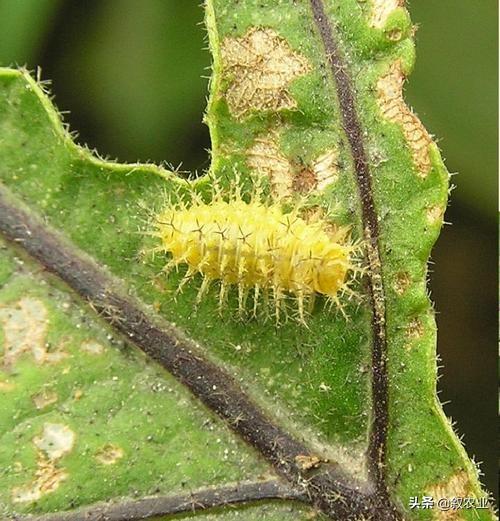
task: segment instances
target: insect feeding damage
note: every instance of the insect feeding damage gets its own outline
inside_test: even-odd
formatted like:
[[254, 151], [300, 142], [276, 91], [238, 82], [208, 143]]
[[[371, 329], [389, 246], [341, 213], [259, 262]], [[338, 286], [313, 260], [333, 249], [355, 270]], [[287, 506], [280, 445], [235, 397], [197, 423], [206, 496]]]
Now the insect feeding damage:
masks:
[[349, 291], [347, 278], [358, 270], [352, 259], [355, 248], [348, 240], [346, 230], [333, 227], [325, 217], [316, 215], [313, 221], [301, 215], [301, 207], [296, 205], [287, 210], [281, 200], [272, 201], [263, 196], [259, 185], [245, 201], [237, 187], [227, 196], [223, 196], [221, 189], [215, 185], [210, 203], [204, 202], [193, 191], [189, 205], [183, 202], [169, 203], [156, 217], [156, 229], [153, 233], [162, 243], [154, 250], [168, 254], [171, 258], [164, 269], [167, 273], [181, 265], [187, 265], [187, 271], [179, 285], [177, 292], [198, 273], [203, 277], [196, 303], [201, 301], [212, 283], [219, 283], [219, 311], [223, 310], [230, 287], [236, 287], [238, 295], [238, 307], [240, 315], [247, 309], [248, 296], [252, 294], [252, 314], [256, 318], [260, 301], [273, 306], [276, 323], [286, 314], [285, 300], [288, 296], [295, 300], [298, 320], [305, 324], [306, 313], [312, 310], [316, 295], [323, 295], [329, 304], [341, 307], [339, 295]]
[[[465, 501], [468, 498], [472, 498], [473, 501], [477, 501], [478, 497], [474, 492], [474, 486], [467, 472], [462, 469], [444, 481], [435, 483], [429, 486], [426, 492], [437, 504], [446, 505], [452, 505], [457, 502], [457, 499]], [[468, 509], [458, 508], [450, 508], [436, 508], [433, 513], [433, 519], [440, 521], [461, 521], [469, 518], [465, 514]]]
[[11, 370], [16, 360], [25, 353], [30, 353], [37, 364], [58, 362], [66, 356], [64, 352], [59, 350], [51, 351], [46, 341], [48, 318], [48, 312], [44, 302], [39, 299], [31, 297], [24, 297], [17, 302], [7, 306], [0, 306], [0, 324], [5, 336], [5, 343], [2, 364], [5, 369]]
[[232, 115], [238, 119], [242, 119], [248, 116], [252, 111], [292, 109], [297, 108], [297, 103], [288, 90], [290, 83], [295, 79], [306, 74], [310, 71], [310, 66], [305, 58], [291, 48], [287, 41], [280, 37], [273, 29], [252, 27], [240, 38], [226, 37], [223, 42], [221, 50], [223, 67], [226, 75], [230, 80], [226, 93], [227, 104]]
[[385, 119], [400, 125], [412, 154], [414, 163], [420, 177], [425, 178], [431, 169], [431, 162], [429, 150], [432, 140], [429, 134], [417, 116], [408, 108], [403, 98], [403, 86], [405, 79], [402, 69], [402, 63], [398, 60], [392, 64], [387, 72], [378, 80], [377, 85], [378, 104]]
[[56, 423], [45, 423], [41, 434], [33, 438], [33, 443], [38, 452], [37, 467], [34, 481], [23, 487], [15, 487], [12, 491], [12, 498], [15, 503], [26, 502], [32, 502], [38, 500], [44, 495], [52, 492], [56, 490], [62, 482], [68, 478], [68, 474], [59, 464], [61, 458], [70, 452], [74, 446], [75, 434], [67, 425]]
[[396, 9], [400, 7], [404, 6], [404, 0], [373, 0], [373, 4], [370, 23], [374, 27], [379, 29], [383, 28], [390, 14]]
[[321, 191], [337, 181], [339, 174], [338, 163], [338, 153], [336, 149], [328, 150], [315, 159], [309, 164], [300, 164], [291, 160], [284, 155], [279, 146], [279, 135], [275, 132], [271, 132], [267, 135], [256, 138], [253, 144], [247, 151], [247, 163], [252, 171], [269, 179], [273, 196], [280, 198], [286, 198], [298, 193], [305, 194], [314, 191]]
[[104, 465], [113, 465], [124, 456], [124, 452], [122, 448], [114, 444], [108, 443], [101, 447], [98, 451], [95, 457], [98, 462]]
[[277, 141], [279, 137], [271, 133], [268, 136], [260, 137], [256, 139], [252, 146], [247, 152], [247, 161], [248, 165], [251, 169], [259, 174], [269, 178], [270, 183], [273, 194], [279, 198], [284, 198], [292, 194], [293, 180], [292, 165], [280, 150]]

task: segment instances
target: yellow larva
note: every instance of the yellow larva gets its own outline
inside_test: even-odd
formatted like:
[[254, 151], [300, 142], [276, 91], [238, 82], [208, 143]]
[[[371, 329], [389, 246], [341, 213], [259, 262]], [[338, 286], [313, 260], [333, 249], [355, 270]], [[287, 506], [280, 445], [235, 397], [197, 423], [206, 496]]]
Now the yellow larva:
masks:
[[332, 303], [339, 303], [338, 296], [340, 291], [346, 289], [346, 281], [350, 271], [355, 270], [350, 257], [354, 247], [341, 241], [342, 233], [331, 233], [329, 223], [320, 218], [313, 222], [308, 222], [301, 216], [298, 208], [286, 212], [278, 202], [269, 202], [254, 197], [247, 203], [238, 193], [225, 200], [219, 193], [209, 204], [194, 197], [189, 206], [183, 203], [169, 204], [156, 218], [157, 228], [154, 233], [160, 240], [160, 245], [154, 250], [168, 253], [171, 258], [164, 270], [168, 272], [182, 264], [187, 266], [186, 274], [180, 283], [179, 290], [197, 274], [201, 274], [202, 280], [197, 300], [201, 300], [212, 282], [219, 281], [219, 305], [222, 310], [229, 286], [237, 287], [240, 314], [246, 309], [247, 296], [252, 289], [254, 316], [261, 298], [266, 303], [272, 299], [276, 321], [280, 320], [283, 309], [283, 301], [288, 296], [295, 297], [299, 321], [305, 322], [305, 309], [311, 308], [317, 294], [325, 295]]

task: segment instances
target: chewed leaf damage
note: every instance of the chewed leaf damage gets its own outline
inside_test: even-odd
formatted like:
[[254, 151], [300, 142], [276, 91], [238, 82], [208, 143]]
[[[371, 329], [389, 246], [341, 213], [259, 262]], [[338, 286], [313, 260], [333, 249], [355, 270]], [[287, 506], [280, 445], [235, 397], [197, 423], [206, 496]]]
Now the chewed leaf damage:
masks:
[[252, 111], [277, 111], [285, 109], [297, 109], [297, 102], [289, 91], [289, 84], [295, 79], [308, 73], [311, 67], [305, 57], [292, 49], [286, 40], [282, 39], [273, 29], [252, 27], [242, 38], [226, 38], [222, 43], [221, 53], [225, 74], [229, 80], [226, 97], [230, 112], [239, 120], [249, 116]]

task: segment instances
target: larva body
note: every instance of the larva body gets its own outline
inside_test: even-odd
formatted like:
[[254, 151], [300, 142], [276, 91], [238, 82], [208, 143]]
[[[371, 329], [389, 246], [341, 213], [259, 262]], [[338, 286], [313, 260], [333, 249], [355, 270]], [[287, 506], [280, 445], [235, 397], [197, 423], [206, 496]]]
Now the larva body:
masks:
[[198, 272], [203, 278], [198, 297], [199, 301], [213, 281], [220, 281], [219, 300], [222, 309], [229, 286], [237, 286], [240, 312], [244, 311], [249, 290], [253, 290], [253, 310], [255, 315], [260, 297], [266, 302], [271, 297], [274, 304], [276, 320], [279, 320], [283, 300], [287, 295], [295, 297], [300, 320], [304, 322], [304, 309], [306, 304], [311, 305], [316, 294], [321, 294], [336, 302], [338, 293], [345, 285], [348, 272], [352, 267], [350, 259], [351, 246], [335, 241], [323, 220], [310, 223], [299, 216], [298, 209], [286, 213], [278, 203], [267, 204], [259, 200], [245, 201], [239, 197], [234, 196], [228, 201], [216, 196], [210, 204], [195, 199], [191, 205], [177, 204], [168, 205], [158, 216], [156, 236], [160, 238], [161, 244], [157, 249], [170, 254], [171, 258], [166, 268], [167, 272], [180, 265], [187, 265], [187, 272], [180, 284], [180, 288]]

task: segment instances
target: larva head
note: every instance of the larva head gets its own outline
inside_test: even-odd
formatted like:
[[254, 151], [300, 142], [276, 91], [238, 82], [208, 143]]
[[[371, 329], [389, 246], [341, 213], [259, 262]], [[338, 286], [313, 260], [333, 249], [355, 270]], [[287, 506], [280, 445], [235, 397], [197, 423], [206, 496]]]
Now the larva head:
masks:
[[345, 284], [348, 271], [350, 267], [350, 262], [346, 248], [339, 245], [331, 245], [322, 259], [317, 275], [314, 288], [316, 292], [332, 297], [335, 297]]
[[350, 246], [339, 242], [335, 242], [331, 235], [326, 233], [321, 222], [305, 227], [306, 232], [301, 238], [302, 258], [295, 268], [296, 278], [303, 282], [307, 281], [304, 288], [306, 293], [313, 292], [334, 298], [340, 290], [346, 285], [349, 272], [353, 267], [350, 258], [351, 250]]

